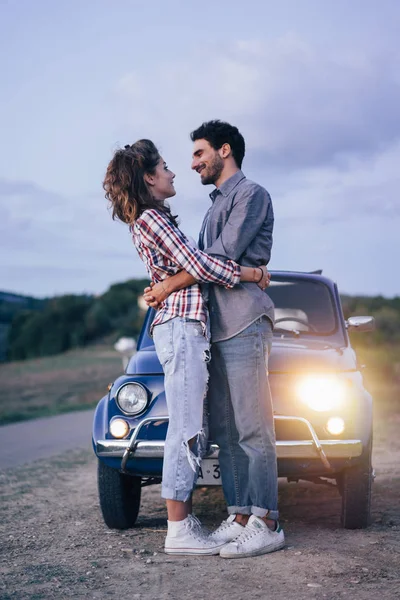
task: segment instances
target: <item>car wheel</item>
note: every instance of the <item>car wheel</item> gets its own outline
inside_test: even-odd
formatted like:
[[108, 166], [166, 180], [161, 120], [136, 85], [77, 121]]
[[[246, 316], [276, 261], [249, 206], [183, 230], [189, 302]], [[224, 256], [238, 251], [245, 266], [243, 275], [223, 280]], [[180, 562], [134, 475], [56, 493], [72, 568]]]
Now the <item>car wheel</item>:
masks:
[[341, 518], [342, 526], [347, 529], [360, 529], [368, 527], [370, 523], [371, 497], [371, 489], [373, 478], [373, 471], [371, 463], [371, 455], [372, 445], [371, 443], [361, 463], [355, 466], [345, 469], [338, 479], [338, 485], [342, 498], [342, 507]]
[[108, 527], [114, 529], [126, 529], [131, 527], [135, 524], [139, 511], [141, 495], [141, 478], [120, 473], [117, 469], [111, 468], [99, 460], [98, 465], [98, 488], [101, 511], [105, 522]]

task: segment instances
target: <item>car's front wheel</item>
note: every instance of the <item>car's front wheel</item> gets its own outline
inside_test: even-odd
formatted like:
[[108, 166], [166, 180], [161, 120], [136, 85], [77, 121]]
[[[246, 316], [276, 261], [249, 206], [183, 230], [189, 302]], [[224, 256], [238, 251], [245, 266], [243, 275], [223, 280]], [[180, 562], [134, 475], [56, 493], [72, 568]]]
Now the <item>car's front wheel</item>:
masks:
[[368, 527], [370, 523], [371, 501], [371, 490], [373, 478], [373, 471], [371, 461], [371, 444], [364, 456], [362, 462], [355, 466], [345, 469], [338, 479], [338, 484], [342, 497], [342, 511], [341, 516], [342, 526], [347, 529], [360, 529]]
[[108, 527], [114, 529], [126, 529], [131, 527], [135, 524], [139, 511], [141, 495], [141, 478], [120, 473], [119, 471], [106, 465], [100, 459], [98, 462], [98, 488], [101, 511], [105, 522]]

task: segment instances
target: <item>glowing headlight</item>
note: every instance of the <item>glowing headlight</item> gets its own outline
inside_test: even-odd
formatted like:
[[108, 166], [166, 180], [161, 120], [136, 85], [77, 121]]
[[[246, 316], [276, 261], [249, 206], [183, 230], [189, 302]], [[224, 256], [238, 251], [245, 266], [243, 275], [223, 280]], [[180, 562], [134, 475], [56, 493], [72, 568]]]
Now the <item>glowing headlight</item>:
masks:
[[129, 432], [129, 426], [128, 424], [125, 420], [118, 418], [112, 420], [110, 424], [110, 432], [113, 437], [118, 438], [124, 438]]
[[127, 414], [132, 415], [138, 414], [144, 410], [147, 404], [148, 398], [146, 390], [140, 384], [134, 383], [130, 383], [121, 387], [118, 392], [116, 398], [117, 403], [121, 410]]
[[328, 426], [326, 426], [329, 433], [333, 435], [339, 435], [343, 432], [345, 428], [345, 424], [343, 419], [339, 417], [333, 417], [328, 420], [327, 425]]
[[313, 410], [320, 412], [329, 411], [338, 408], [344, 402], [346, 395], [346, 383], [334, 376], [313, 376], [300, 381], [297, 386], [297, 395], [300, 400]]

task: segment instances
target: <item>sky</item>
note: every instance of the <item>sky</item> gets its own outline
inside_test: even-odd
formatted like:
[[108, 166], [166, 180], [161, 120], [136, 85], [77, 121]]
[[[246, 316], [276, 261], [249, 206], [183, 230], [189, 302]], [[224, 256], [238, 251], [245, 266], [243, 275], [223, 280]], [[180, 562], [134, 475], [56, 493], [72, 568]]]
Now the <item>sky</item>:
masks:
[[263, 185], [271, 194], [275, 215], [274, 244], [269, 269], [307, 271], [319, 269], [336, 281], [342, 293], [393, 296], [400, 295], [400, 109], [400, 4], [395, 0], [301, 0], [193, 1], [84, 0], [0, 0], [0, 229], [1, 233], [0, 290], [42, 297], [67, 293], [103, 293], [111, 284], [147, 274], [135, 251], [126, 225], [112, 221], [102, 187], [105, 169], [115, 149], [144, 137], [154, 140], [175, 176], [176, 196], [170, 203], [183, 231], [196, 239], [213, 187], [201, 185], [198, 174], [190, 170], [191, 150], [190, 132], [204, 121], [217, 118], [236, 124], [247, 141], [243, 168], [245, 175]]

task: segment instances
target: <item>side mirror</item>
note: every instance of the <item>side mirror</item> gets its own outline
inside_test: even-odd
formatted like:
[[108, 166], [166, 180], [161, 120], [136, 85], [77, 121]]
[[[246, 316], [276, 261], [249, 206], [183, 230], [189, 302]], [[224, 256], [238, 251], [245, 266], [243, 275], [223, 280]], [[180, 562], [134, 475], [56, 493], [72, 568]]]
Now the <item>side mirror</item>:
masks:
[[351, 317], [346, 321], [346, 327], [349, 332], [354, 331], [362, 332], [371, 331], [375, 330], [375, 321], [374, 317], [370, 316], [357, 316]]

